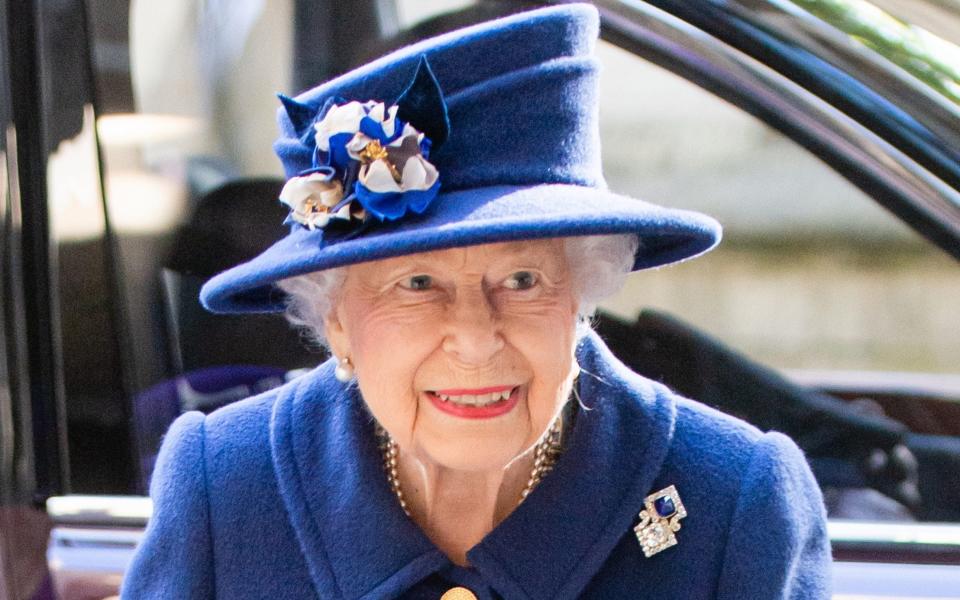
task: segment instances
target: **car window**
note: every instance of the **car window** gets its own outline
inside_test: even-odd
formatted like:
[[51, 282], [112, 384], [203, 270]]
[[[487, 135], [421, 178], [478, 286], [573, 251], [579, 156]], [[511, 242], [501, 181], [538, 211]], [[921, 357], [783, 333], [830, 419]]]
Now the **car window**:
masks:
[[793, 0], [797, 5], [836, 27], [856, 42], [874, 51], [955, 103], [960, 104], [960, 48], [954, 45], [960, 34], [960, 16], [955, 5], [920, 2], [905, 3], [894, 0], [867, 1], [861, 0], [826, 1], [822, 0]]
[[[185, 410], [207, 410], [283, 383], [286, 370], [317, 364], [323, 354], [300, 344], [299, 336], [278, 316], [256, 317], [247, 321], [209, 316], [196, 302], [200, 284], [216, 272], [257, 252], [265, 235], [281, 236], [283, 215], [277, 202], [257, 200], [276, 197], [282, 169], [270, 150], [275, 134], [276, 91], [291, 92], [293, 2], [231, 4], [231, 11], [215, 11], [202, 3], [186, 0], [171, 2], [90, 2], [90, 35], [98, 111], [95, 122], [92, 109], [86, 112], [80, 133], [60, 143], [50, 168], [52, 218], [62, 257], [59, 274], [66, 403], [69, 416], [73, 491], [88, 493], [144, 492], [162, 435], [173, 418]], [[102, 335], [119, 341], [120, 360], [106, 361], [88, 346]], [[109, 224], [111, 255], [95, 255], [87, 249]], [[133, 431], [123, 444], [104, 434], [104, 422]], [[132, 470], [102, 469], [102, 462], [133, 455]], [[111, 330], [91, 318], [110, 311], [117, 317]], [[102, 164], [104, 214], [100, 209], [98, 157]], [[90, 267], [115, 267], [113, 280]]]
[[724, 225], [724, 240], [717, 250], [694, 261], [632, 276], [622, 292], [602, 307], [624, 317], [634, 317], [643, 307], [654, 307], [679, 316], [765, 364], [784, 369], [956, 372], [960, 361], [960, 339], [955, 334], [959, 316], [954, 298], [960, 293], [960, 272], [954, 260], [928, 243], [818, 159], [786, 137], [694, 85], [608, 43], [599, 48], [604, 67], [601, 83], [601, 126], [605, 173], [612, 190], [670, 206], [700, 210], [714, 216]]

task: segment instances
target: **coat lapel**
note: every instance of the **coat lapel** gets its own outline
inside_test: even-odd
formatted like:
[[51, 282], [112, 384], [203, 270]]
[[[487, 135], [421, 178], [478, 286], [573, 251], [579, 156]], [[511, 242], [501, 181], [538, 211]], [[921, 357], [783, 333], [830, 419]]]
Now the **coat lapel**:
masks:
[[271, 427], [272, 454], [281, 494], [310, 570], [318, 597], [351, 599], [392, 597], [449, 563], [400, 508], [387, 483], [373, 432], [373, 422], [353, 386], [344, 385], [333, 377], [333, 364], [329, 361], [305, 377], [275, 404]]

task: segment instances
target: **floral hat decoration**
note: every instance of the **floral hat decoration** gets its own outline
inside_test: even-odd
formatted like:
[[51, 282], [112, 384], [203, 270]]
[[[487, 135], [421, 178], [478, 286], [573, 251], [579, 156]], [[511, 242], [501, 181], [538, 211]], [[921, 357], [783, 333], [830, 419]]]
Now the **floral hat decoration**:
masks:
[[689, 258], [711, 249], [720, 240], [720, 227], [713, 219], [698, 213], [659, 206], [608, 191], [601, 171], [597, 101], [597, 64], [593, 52], [599, 29], [597, 9], [585, 4], [566, 4], [518, 14], [445, 34], [402, 49], [292, 98], [281, 96], [280, 137], [274, 145], [288, 178], [279, 198], [290, 209], [287, 234], [261, 254], [210, 279], [201, 290], [201, 302], [214, 313], [282, 311], [286, 299], [275, 283], [287, 277], [359, 262], [453, 247], [533, 238], [632, 233], [640, 238], [634, 269], [654, 267]]
[[329, 228], [342, 235], [358, 235], [368, 224], [399, 219], [409, 213], [422, 214], [438, 194], [440, 185], [439, 172], [428, 160], [432, 148], [437, 148], [446, 140], [449, 130], [447, 109], [438, 83], [425, 56], [421, 56], [415, 76], [405, 91], [391, 104], [371, 100], [364, 102], [330, 98], [319, 112], [284, 95], [279, 96], [302, 144], [314, 147], [311, 168], [290, 179], [281, 191], [280, 200], [292, 209], [286, 223], [297, 223], [310, 229]]

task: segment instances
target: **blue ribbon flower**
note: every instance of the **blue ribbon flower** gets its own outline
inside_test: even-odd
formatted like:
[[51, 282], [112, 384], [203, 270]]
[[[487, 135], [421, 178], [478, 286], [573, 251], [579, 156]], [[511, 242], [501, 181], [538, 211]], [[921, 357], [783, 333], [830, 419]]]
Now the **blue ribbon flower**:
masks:
[[439, 172], [429, 161], [430, 152], [445, 141], [449, 133], [447, 109], [438, 84], [425, 57], [421, 57], [417, 71], [411, 83], [394, 104], [371, 101], [362, 102], [337, 99], [328, 101], [319, 113], [313, 113], [308, 106], [281, 95], [281, 99], [302, 141], [315, 146], [314, 168], [289, 181], [280, 199], [291, 207], [290, 219], [310, 228], [325, 227], [332, 219], [394, 221], [411, 213], [420, 214], [427, 210], [440, 189]]

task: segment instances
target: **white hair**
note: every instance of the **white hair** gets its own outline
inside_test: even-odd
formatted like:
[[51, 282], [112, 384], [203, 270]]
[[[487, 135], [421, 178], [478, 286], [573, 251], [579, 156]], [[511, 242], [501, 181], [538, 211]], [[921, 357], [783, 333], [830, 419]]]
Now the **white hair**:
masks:
[[[598, 303], [619, 291], [633, 266], [636, 253], [640, 242], [635, 234], [608, 235], [577, 236], [564, 238], [564, 248], [575, 291], [578, 295], [579, 303], [577, 328], [578, 338], [587, 332]], [[324, 319], [337, 304], [346, 274], [346, 266], [313, 272], [279, 281], [277, 285], [288, 295], [286, 317], [295, 326], [301, 327], [309, 340], [322, 347], [327, 347], [324, 332]]]

